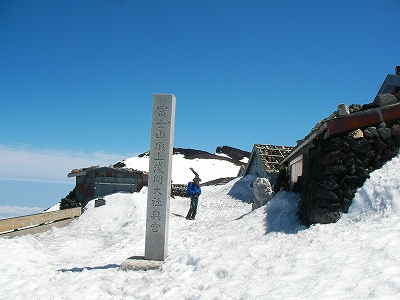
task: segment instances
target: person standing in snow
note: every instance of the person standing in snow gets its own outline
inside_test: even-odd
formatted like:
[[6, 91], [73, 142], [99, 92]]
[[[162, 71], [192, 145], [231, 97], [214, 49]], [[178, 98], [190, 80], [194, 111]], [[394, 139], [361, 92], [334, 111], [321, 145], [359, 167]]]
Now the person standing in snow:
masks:
[[190, 181], [188, 184], [187, 192], [191, 200], [190, 207], [190, 208], [186, 217], [186, 219], [190, 220], [194, 220], [197, 210], [197, 208], [199, 197], [201, 193], [200, 182], [201, 180], [197, 174], [191, 183]]

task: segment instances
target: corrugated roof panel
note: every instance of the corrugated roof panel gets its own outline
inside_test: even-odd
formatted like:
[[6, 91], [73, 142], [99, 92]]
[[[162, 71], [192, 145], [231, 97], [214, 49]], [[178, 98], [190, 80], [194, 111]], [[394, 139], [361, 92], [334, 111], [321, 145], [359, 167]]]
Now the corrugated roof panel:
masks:
[[255, 144], [254, 146], [264, 166], [265, 170], [271, 172], [278, 172], [279, 170], [281, 161], [294, 149], [294, 147], [284, 146], [269, 145]]

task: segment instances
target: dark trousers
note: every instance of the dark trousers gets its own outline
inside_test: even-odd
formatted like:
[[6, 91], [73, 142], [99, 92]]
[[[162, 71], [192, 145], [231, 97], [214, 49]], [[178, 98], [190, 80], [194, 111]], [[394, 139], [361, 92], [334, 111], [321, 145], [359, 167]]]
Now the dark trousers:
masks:
[[186, 219], [194, 219], [197, 211], [198, 200], [199, 199], [191, 195], [191, 199], [190, 208], [186, 217]]

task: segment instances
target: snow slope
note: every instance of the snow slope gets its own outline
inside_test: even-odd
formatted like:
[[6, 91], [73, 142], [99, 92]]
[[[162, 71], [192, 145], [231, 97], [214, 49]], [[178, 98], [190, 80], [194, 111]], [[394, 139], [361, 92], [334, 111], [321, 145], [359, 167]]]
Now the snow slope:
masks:
[[[210, 159], [185, 159], [183, 154], [174, 154], [172, 162], [172, 180], [174, 184], [186, 184], [193, 179], [194, 175], [190, 169], [192, 167], [198, 172], [203, 182], [207, 182], [215, 179], [227, 177], [237, 177], [240, 167], [226, 160]], [[149, 156], [145, 157], [133, 157], [126, 160], [124, 162], [127, 168], [131, 168], [147, 172], [149, 171]]]
[[357, 194], [349, 213], [345, 215], [335, 224], [304, 227], [295, 216], [299, 195], [282, 191], [265, 206], [251, 212], [251, 204], [245, 203], [253, 197], [248, 180], [236, 179], [226, 185], [203, 187], [196, 220], [191, 222], [184, 218], [189, 206], [188, 199], [177, 197], [171, 201], [168, 257], [160, 270], [142, 271], [120, 271], [118, 267], [122, 261], [131, 256], [144, 254], [144, 245], [146, 189], [134, 194], [116, 194], [106, 197], [107, 205], [95, 209], [92, 202], [85, 213], [67, 227], [32, 236], [25, 236], [12, 239], [0, 239], [0, 292], [0, 299], [368, 299], [400, 299], [400, 225], [399, 208], [400, 202], [398, 174], [400, 170], [400, 158], [396, 157], [380, 170], [374, 172]]

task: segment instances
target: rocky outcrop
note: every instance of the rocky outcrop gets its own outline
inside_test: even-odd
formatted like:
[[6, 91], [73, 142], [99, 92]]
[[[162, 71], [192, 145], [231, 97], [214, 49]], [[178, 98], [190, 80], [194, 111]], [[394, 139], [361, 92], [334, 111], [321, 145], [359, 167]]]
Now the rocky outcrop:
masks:
[[61, 199], [59, 203], [59, 208], [60, 210], [73, 208], [82, 206], [81, 205], [81, 203], [80, 203], [75, 199], [76, 195], [76, 188], [73, 189], [73, 190], [69, 192], [69, 193], [66, 197]]
[[247, 151], [245, 151], [235, 148], [228, 146], [221, 146], [216, 148], [216, 153], [219, 154], [224, 154], [231, 158], [231, 159], [236, 161], [238, 162], [242, 161], [246, 158], [249, 159], [251, 153]]
[[[308, 151], [306, 166], [304, 173], [299, 177], [294, 189], [300, 191], [301, 197], [298, 215], [304, 224], [308, 225], [316, 223], [332, 223], [337, 221], [343, 213], [347, 213], [357, 189], [361, 187], [372, 171], [380, 168], [386, 162], [398, 154], [400, 144], [400, 119], [384, 123], [375, 124], [364, 128], [359, 128], [350, 132], [345, 132], [325, 138], [321, 135], [314, 139], [312, 147]], [[398, 101], [392, 94], [393, 98], [388, 96], [377, 98], [372, 105], [379, 105], [376, 103], [393, 103], [390, 101]]]
[[[174, 148], [174, 154], [182, 154], [187, 159], [213, 159], [224, 160], [229, 161], [237, 165], [245, 165], [245, 162], [241, 162], [242, 159], [246, 157], [249, 158], [251, 153], [238, 149], [227, 146], [216, 147], [216, 154], [212, 154], [208, 152], [200, 150], [191, 149], [183, 148]], [[216, 155], [218, 154], [224, 154], [227, 156]]]

